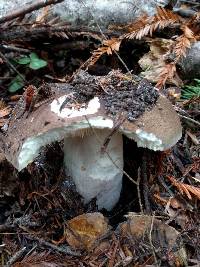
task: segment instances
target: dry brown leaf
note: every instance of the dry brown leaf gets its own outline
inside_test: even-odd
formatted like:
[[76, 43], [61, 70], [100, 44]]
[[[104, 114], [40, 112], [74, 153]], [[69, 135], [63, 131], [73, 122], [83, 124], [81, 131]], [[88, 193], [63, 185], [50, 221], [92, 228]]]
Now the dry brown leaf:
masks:
[[163, 69], [165, 65], [164, 56], [166, 54], [173, 42], [173, 41], [165, 39], [157, 38], [153, 39], [149, 39], [148, 41], [150, 45], [150, 50], [147, 54], [143, 55], [139, 61], [138, 62], [143, 71], [141, 74], [144, 78], [148, 79], [150, 82], [157, 83], [158, 81], [158, 77]]
[[19, 101], [19, 99], [23, 96], [21, 95], [12, 95], [14, 96], [10, 96], [10, 100], [13, 101]]
[[110, 228], [105, 217], [100, 213], [95, 212], [97, 213], [89, 213], [83, 214], [72, 219], [67, 222], [67, 226], [65, 232], [65, 238], [72, 248], [77, 249], [89, 249], [94, 246], [95, 242], [100, 239], [107, 234], [110, 229]]

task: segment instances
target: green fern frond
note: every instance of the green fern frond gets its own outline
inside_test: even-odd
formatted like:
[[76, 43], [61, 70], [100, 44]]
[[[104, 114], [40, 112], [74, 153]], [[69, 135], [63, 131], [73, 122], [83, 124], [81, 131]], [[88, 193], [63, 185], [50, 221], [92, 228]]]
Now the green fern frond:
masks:
[[198, 79], [194, 79], [195, 83], [194, 85], [188, 85], [183, 88], [182, 89], [181, 94], [181, 98], [185, 100], [186, 100], [190, 99], [194, 97], [200, 97], [200, 80]]

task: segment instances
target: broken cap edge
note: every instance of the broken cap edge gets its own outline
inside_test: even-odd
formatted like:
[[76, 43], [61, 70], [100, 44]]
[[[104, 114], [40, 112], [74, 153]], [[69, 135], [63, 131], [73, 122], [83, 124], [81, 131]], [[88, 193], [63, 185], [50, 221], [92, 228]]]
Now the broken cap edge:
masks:
[[174, 109], [170, 101], [164, 96], [160, 95], [155, 105], [152, 109], [146, 111], [133, 124], [127, 121], [123, 124], [123, 129], [121, 129], [122, 133], [131, 139], [136, 140], [138, 147], [142, 147], [150, 149], [156, 151], [161, 151], [166, 150], [170, 148], [175, 145], [182, 136], [182, 128], [180, 120], [178, 115]]

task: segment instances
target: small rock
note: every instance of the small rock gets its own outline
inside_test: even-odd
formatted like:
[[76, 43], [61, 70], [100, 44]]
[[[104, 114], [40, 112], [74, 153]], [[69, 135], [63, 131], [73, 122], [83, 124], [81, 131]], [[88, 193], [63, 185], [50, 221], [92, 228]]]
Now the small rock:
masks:
[[185, 58], [182, 59], [178, 64], [180, 67], [183, 73], [184, 77], [185, 78], [187, 79], [200, 78], [200, 67], [199, 69], [200, 63], [200, 41], [195, 43], [194, 43], [188, 51]]

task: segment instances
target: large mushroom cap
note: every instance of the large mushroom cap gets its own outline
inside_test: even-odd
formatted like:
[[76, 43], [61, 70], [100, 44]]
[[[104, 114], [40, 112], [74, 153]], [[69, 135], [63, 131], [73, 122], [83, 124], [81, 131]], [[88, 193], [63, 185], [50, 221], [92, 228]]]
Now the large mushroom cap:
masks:
[[[53, 100], [36, 108], [29, 115], [25, 114], [21, 116], [12, 116], [9, 122], [8, 129], [2, 138], [3, 142], [2, 147], [5, 153], [6, 158], [20, 171], [24, 168], [36, 158], [40, 151], [41, 147], [56, 141], [69, 137], [77, 135], [82, 136], [87, 133], [91, 132], [91, 128], [96, 129], [113, 129], [119, 123], [118, 131], [130, 138], [135, 140], [140, 147], [145, 147], [154, 150], [164, 150], [170, 148], [181, 138], [182, 130], [179, 118], [168, 99], [158, 93], [152, 85], [144, 80], [136, 83], [132, 78], [124, 75], [117, 71], [113, 71], [103, 78], [98, 76], [92, 76], [82, 70], [75, 78], [71, 85], [67, 84], [65, 92], [59, 92], [59, 95]], [[123, 117], [122, 124], [117, 122]]]
[[[62, 140], [64, 137], [76, 135], [84, 135], [90, 129], [112, 129], [115, 122], [113, 117], [108, 115], [105, 109], [104, 104], [99, 97], [95, 97], [87, 103], [83, 104], [81, 108], [73, 107], [66, 105], [60, 112], [60, 108], [63, 102], [69, 95], [63, 95], [40, 107], [34, 111], [27, 117], [24, 116], [18, 119], [14, 119], [10, 121], [8, 130], [3, 138], [3, 148], [6, 157], [19, 171], [23, 169], [37, 157], [42, 147], [55, 141]], [[145, 147], [154, 150], [166, 150], [175, 144], [181, 138], [182, 130], [180, 121], [169, 100], [161, 95], [152, 109], [144, 112], [143, 115], [133, 122], [126, 120], [122, 123], [118, 130], [130, 138], [135, 140], [140, 147]]]

